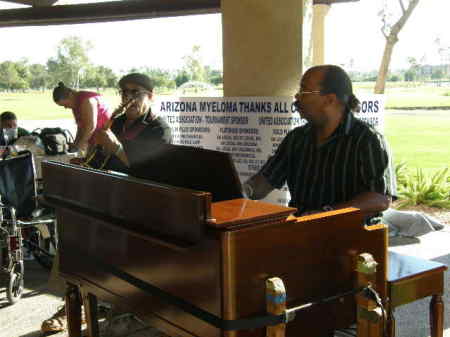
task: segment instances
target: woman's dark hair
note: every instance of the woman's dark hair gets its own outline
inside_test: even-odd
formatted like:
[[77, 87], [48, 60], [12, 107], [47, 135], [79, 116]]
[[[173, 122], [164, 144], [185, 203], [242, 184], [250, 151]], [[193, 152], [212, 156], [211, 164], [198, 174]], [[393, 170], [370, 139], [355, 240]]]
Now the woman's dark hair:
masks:
[[12, 112], [10, 111], [6, 111], [2, 113], [1, 113], [0, 117], [0, 121], [4, 121], [13, 120], [17, 120], [17, 116]]
[[72, 89], [65, 86], [63, 82], [59, 82], [57, 87], [54, 88], [53, 93], [53, 98], [55, 103], [63, 99], [67, 99], [72, 91]]
[[319, 68], [323, 69], [324, 75], [323, 79], [321, 84], [322, 88], [321, 92], [324, 94], [328, 94], [333, 93], [345, 107], [346, 112], [353, 111], [358, 112], [360, 108], [360, 102], [353, 93], [352, 83], [350, 78], [346, 72], [340, 67], [335, 65], [326, 65], [322, 66], [319, 66]]

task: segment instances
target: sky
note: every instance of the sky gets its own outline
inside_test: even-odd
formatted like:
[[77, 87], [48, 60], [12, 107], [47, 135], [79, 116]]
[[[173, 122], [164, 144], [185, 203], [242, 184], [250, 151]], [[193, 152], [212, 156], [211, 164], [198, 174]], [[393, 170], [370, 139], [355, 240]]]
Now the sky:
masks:
[[[45, 64], [50, 57], [56, 57], [56, 47], [62, 39], [69, 36], [78, 36], [93, 43], [94, 47], [89, 54], [91, 60], [94, 64], [107, 66], [118, 72], [125, 72], [132, 66], [136, 67], [147, 66], [152, 68], [177, 69], [183, 65], [182, 57], [190, 53], [194, 45], [200, 45], [203, 63], [215, 69], [222, 69], [222, 39], [220, 14], [201, 15], [106, 23], [50, 26], [0, 28], [0, 40], [2, 47], [0, 53], [0, 62], [7, 60], [17, 61], [22, 58], [27, 58], [29, 62]], [[326, 63], [349, 65], [352, 58], [354, 70], [374, 70], [378, 68], [382, 56], [385, 40], [380, 31], [380, 20], [377, 14], [380, 3], [387, 0], [360, 0], [359, 2], [333, 5], [328, 14], [326, 24], [326, 47], [325, 59]], [[439, 37], [443, 46], [450, 46], [450, 23], [446, 17], [450, 11], [450, 0], [421, 0], [400, 35], [391, 64], [391, 69], [404, 68], [408, 67], [407, 58], [411, 56], [420, 59], [425, 56], [426, 63], [437, 64], [439, 60], [436, 46], [433, 41]], [[396, 5], [397, 0], [388, 0], [392, 5]], [[0, 8], [10, 6], [0, 2]]]
[[[348, 64], [350, 59], [354, 59], [355, 68], [362, 70], [378, 69], [384, 51], [385, 39], [381, 32], [381, 21], [377, 14], [383, 0], [359, 0], [360, 2], [332, 5], [328, 14], [326, 24], [326, 63]], [[436, 38], [440, 38], [442, 46], [450, 47], [450, 22], [447, 17], [450, 12], [450, 0], [421, 0], [399, 34], [399, 40], [395, 46], [390, 69], [404, 68], [408, 67], [407, 57], [414, 57], [419, 60], [425, 56], [425, 63], [432, 64], [440, 64], [440, 58], [437, 52], [437, 48], [434, 42]], [[400, 8], [397, 0], [384, 0], [388, 2], [394, 10]]]

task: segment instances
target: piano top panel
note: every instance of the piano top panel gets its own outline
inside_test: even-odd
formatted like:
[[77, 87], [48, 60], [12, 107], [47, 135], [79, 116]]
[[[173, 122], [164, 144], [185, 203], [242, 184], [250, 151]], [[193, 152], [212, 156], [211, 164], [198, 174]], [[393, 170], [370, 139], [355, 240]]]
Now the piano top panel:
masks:
[[49, 201], [54, 200], [68, 208], [74, 207], [103, 216], [107, 216], [135, 228], [139, 228], [140, 232], [148, 231], [149, 235], [153, 233], [164, 235], [194, 243], [203, 239], [206, 231], [206, 223], [210, 217], [211, 203], [211, 193], [197, 191], [165, 185], [146, 180], [133, 178], [125, 175], [84, 168], [78, 166], [53, 162], [44, 162], [42, 167], [44, 180], [44, 198]]

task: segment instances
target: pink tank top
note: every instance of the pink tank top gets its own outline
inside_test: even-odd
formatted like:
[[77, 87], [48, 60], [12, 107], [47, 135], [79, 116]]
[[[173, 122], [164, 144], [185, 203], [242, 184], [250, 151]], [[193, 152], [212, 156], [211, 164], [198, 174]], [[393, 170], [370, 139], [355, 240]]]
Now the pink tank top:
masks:
[[95, 98], [97, 105], [96, 127], [93, 134], [89, 140], [89, 143], [92, 143], [94, 132], [103, 128], [103, 127], [110, 118], [111, 114], [107, 105], [104, 101], [102, 96], [98, 93], [86, 91], [79, 91], [76, 100], [76, 104], [73, 110], [74, 117], [76, 122], [77, 126], [81, 128], [83, 127], [82, 122], [80, 116], [80, 111], [82, 102], [86, 100], [91, 98]]

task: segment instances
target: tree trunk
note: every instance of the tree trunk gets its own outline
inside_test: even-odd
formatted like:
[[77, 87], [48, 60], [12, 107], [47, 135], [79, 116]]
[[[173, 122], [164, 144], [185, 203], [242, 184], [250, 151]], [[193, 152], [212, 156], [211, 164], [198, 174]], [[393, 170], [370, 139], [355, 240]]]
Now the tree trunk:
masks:
[[[402, 15], [397, 22], [393, 25], [391, 30], [388, 36], [386, 36], [386, 43], [382, 61], [380, 66], [374, 91], [375, 94], [384, 94], [386, 78], [389, 68], [394, 46], [398, 41], [398, 35], [401, 30], [411, 15], [413, 11], [419, 2], [419, 0], [410, 0], [408, 7], [404, 10]], [[399, 0], [401, 6], [403, 1]]]
[[396, 39], [391, 39], [387, 38], [386, 41], [385, 47], [381, 64], [379, 69], [374, 91], [375, 94], [383, 94], [385, 90], [386, 77], [389, 70], [389, 66], [395, 44], [398, 40]]

